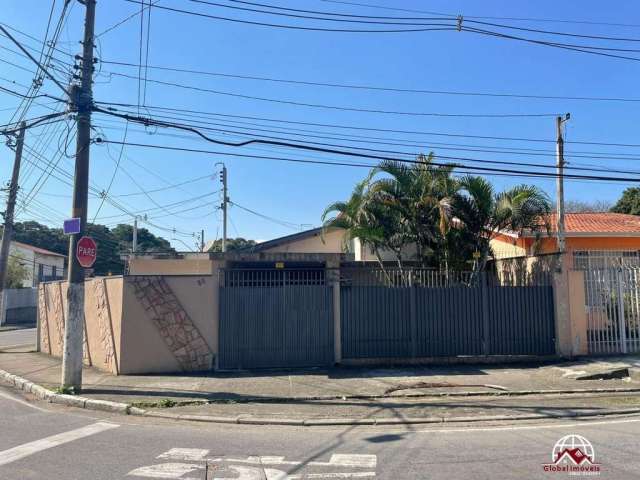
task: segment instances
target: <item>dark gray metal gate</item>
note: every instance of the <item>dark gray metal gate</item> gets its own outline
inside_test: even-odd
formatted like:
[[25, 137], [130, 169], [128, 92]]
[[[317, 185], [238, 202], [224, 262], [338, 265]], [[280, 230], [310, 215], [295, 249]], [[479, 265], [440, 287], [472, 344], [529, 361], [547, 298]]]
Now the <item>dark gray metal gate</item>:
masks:
[[326, 366], [333, 363], [333, 307], [332, 288], [324, 283], [324, 270], [227, 270], [222, 274], [219, 294], [220, 316], [218, 365], [220, 369], [241, 369], [316, 366]]
[[555, 351], [555, 333], [553, 293], [551, 285], [533, 286], [488, 286], [484, 284], [477, 286], [454, 285], [441, 287], [421, 286], [398, 287], [362, 285], [342, 285], [341, 291], [342, 358], [398, 358], [472, 356], [479, 355], [552, 355]]

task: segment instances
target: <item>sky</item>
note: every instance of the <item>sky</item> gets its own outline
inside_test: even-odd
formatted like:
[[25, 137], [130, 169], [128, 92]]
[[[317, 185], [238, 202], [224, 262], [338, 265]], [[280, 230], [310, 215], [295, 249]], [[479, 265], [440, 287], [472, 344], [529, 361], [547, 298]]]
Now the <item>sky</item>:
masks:
[[[141, 9], [137, 0], [98, 0], [96, 13], [97, 53], [94, 101], [148, 116], [209, 128], [205, 133], [216, 140], [235, 141], [268, 136], [315, 145], [319, 143], [388, 151], [393, 153], [367, 152], [404, 158], [433, 151], [436, 156], [554, 165], [555, 115], [570, 113], [565, 132], [567, 165], [605, 169], [601, 172], [574, 172], [601, 176], [609, 170], [639, 171], [612, 175], [629, 179], [625, 183], [566, 180], [565, 193], [568, 200], [613, 202], [640, 178], [639, 101], [607, 101], [476, 96], [339, 88], [160, 70], [157, 66], [229, 75], [415, 90], [640, 99], [640, 62], [588, 54], [457, 30], [394, 33], [353, 33], [285, 29], [186, 14], [154, 7], [141, 25], [140, 14], [105, 33], [101, 33]], [[229, 236], [265, 240], [319, 225], [324, 208], [333, 201], [347, 199], [355, 183], [366, 175], [367, 169], [250, 158], [256, 156], [374, 164], [374, 159], [361, 159], [266, 145], [224, 147], [210, 143], [191, 132], [139, 125], [102, 113], [93, 114], [93, 139], [220, 152], [200, 153], [95, 142], [91, 148], [89, 220], [105, 224], [132, 223], [135, 215], [148, 215], [141, 225], [171, 241], [178, 250], [192, 249], [202, 228], [208, 241], [221, 237], [219, 162], [227, 164], [229, 185]], [[608, 2], [507, 1], [355, 0], [350, 3], [315, 0], [252, 0], [265, 5], [342, 14], [391, 17], [435, 17], [434, 12], [490, 22], [577, 34], [640, 39], [640, 2], [618, 1], [614, 10]], [[28, 130], [17, 220], [33, 220], [59, 227], [70, 212], [75, 125], [69, 120]], [[229, 1], [160, 0], [156, 5], [237, 20], [342, 29], [397, 28], [282, 17], [224, 7], [265, 8]], [[3, 0], [0, 21], [27, 47], [39, 53], [53, 2], [46, 0]], [[34, 67], [5, 36], [0, 36], [0, 86], [25, 94], [32, 81]], [[55, 51], [55, 76], [64, 80], [64, 63], [80, 52], [84, 7], [73, 0]], [[603, 45], [607, 48], [638, 49], [640, 44], [500, 30], [509, 33], [575, 44]], [[555, 180], [488, 175], [498, 191], [523, 182], [539, 185], [554, 199]], [[0, 91], [0, 126], [10, 122], [21, 99]], [[27, 119], [43, 115], [62, 105], [51, 98], [38, 98], [25, 115]], [[0, 180], [9, 181], [14, 153], [3, 144], [0, 148]], [[486, 164], [466, 160], [467, 165], [532, 170], [529, 166]], [[424, 113], [479, 115], [549, 115], [497, 117], [431, 116]], [[57, 86], [46, 79], [40, 93], [62, 95]], [[147, 66], [146, 81], [138, 81], [140, 57]], [[472, 136], [534, 139], [538, 142], [476, 138]], [[636, 144], [632, 147], [581, 144], [573, 142]], [[52, 23], [57, 23], [63, 1], [56, 1]], [[602, 51], [625, 56], [639, 56], [634, 52]], [[105, 203], [94, 194], [108, 191]]]

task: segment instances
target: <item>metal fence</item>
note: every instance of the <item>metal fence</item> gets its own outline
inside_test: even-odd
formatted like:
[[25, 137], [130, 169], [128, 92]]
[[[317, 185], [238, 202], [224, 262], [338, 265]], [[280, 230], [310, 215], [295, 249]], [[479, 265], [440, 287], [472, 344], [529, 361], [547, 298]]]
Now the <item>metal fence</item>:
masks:
[[320, 366], [330, 365], [333, 361], [333, 308], [332, 287], [325, 285], [325, 275], [323, 270], [270, 269], [238, 270], [225, 270], [221, 277], [219, 293], [220, 322], [218, 367], [222, 369], [239, 369]]
[[585, 271], [585, 301], [587, 310], [588, 326], [587, 332], [589, 353], [596, 354], [608, 354], [640, 352], [640, 267], [625, 267], [623, 268], [609, 268], [593, 269]]
[[366, 266], [361, 267], [352, 266], [340, 269], [340, 281], [341, 285], [360, 286], [371, 286], [402, 287], [417, 286], [435, 288], [446, 288], [462, 286], [467, 287], [483, 285], [490, 286], [546, 286], [552, 284], [552, 271], [543, 271], [533, 270], [516, 275], [507, 275], [502, 271], [494, 271], [475, 273], [468, 271], [447, 271], [417, 267], [408, 267], [404, 268], [390, 267], [385, 268]]
[[491, 286], [481, 283], [476, 286], [457, 285], [441, 287], [414, 286], [410, 287], [356, 286], [342, 285], [341, 290], [342, 353], [344, 358], [399, 358], [442, 357], [485, 355], [552, 355], [555, 350], [555, 330], [552, 286], [532, 286], [518, 287]]
[[299, 269], [264, 269], [232, 269], [220, 270], [220, 285], [226, 287], [275, 287], [290, 286], [294, 285], [301, 286], [322, 285], [326, 284], [325, 268]]

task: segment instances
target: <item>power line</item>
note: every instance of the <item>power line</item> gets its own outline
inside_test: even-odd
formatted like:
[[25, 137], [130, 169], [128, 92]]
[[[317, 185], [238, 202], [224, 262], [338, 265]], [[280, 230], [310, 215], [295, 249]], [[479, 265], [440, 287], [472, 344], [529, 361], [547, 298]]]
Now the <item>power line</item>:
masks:
[[[522, 17], [483, 16], [469, 16], [465, 15], [464, 18], [470, 18], [496, 20], [525, 21], [530, 22], [557, 23], [578, 24], [601, 25], [605, 26], [640, 27], [640, 24], [617, 23], [609, 22], [603, 22], [587, 20], [538, 18]], [[410, 9], [376, 5], [364, 3], [360, 3], [337, 0], [319, 0], [324, 2], [356, 6], [393, 11], [399, 11], [451, 17], [455, 18], [457, 14]]]
[[[146, 105], [146, 109], [163, 111], [192, 113], [204, 115], [246, 119], [310, 126], [315, 126], [331, 128], [338, 128], [350, 130], [394, 133], [438, 136], [495, 140], [514, 141], [556, 144], [554, 140], [526, 137], [516, 137], [496, 136], [424, 131], [366, 127], [350, 125], [295, 121], [265, 117], [227, 114], [194, 110]], [[640, 144], [623, 143], [580, 141], [575, 140], [573, 141], [565, 141], [565, 144], [577, 144], [607, 146], [624, 147], [640, 147]], [[136, 107], [132, 104], [101, 102], [99, 101], [95, 104], [128, 107]]]
[[473, 23], [508, 29], [535, 33], [539, 33], [551, 35], [571, 37], [580, 38], [605, 40], [612, 41], [635, 42], [640, 42], [640, 38], [618, 37], [595, 35], [590, 35], [571, 33], [536, 29], [500, 24], [475, 20], [466, 19], [465, 22]]
[[[147, 144], [128, 142], [128, 146], [196, 153], [203, 153], [224, 156], [282, 161], [295, 163], [368, 168], [375, 168], [378, 164], [353, 163], [336, 161], [308, 160], [271, 156], [264, 156], [216, 151], [204, 149], [197, 149], [172, 146]], [[556, 173], [540, 172], [506, 169], [498, 169], [486, 167], [478, 167], [459, 164], [431, 162], [433, 166], [455, 168], [470, 172], [477, 172], [489, 175], [517, 177], [548, 178], [556, 178]], [[566, 174], [563, 177], [567, 179], [633, 183], [640, 182], [640, 179], [630, 179], [626, 177], [618, 177], [583, 175]], [[362, 154], [355, 152], [341, 152], [340, 154], [362, 158], [396, 161], [400, 163], [415, 164], [420, 162], [413, 160]], [[332, 153], [331, 149], [317, 149], [310, 146], [304, 149]], [[96, 143], [103, 143], [118, 144], [118, 142], [101, 140]]]
[[[531, 163], [495, 160], [437, 155], [438, 158], [460, 160], [474, 161], [480, 163], [501, 164], [508, 165], [527, 166], [541, 168], [555, 169], [556, 165], [540, 163]], [[306, 140], [306, 144], [319, 145], [326, 147], [333, 147], [355, 149], [361, 151], [366, 151], [386, 154], [401, 155], [405, 155], [415, 157], [420, 153], [416, 151], [407, 152], [403, 151], [374, 149], [366, 147], [355, 147], [348, 145], [319, 142]], [[258, 137], [274, 140], [285, 141], [291, 141], [291, 138], [269, 136], [257, 134], [250, 132], [241, 132], [229, 130], [213, 129], [205, 127], [191, 125], [182, 123], [181, 126], [198, 128], [202, 130], [208, 130], [218, 131], [239, 136], [243, 138]], [[616, 170], [609, 168], [604, 169], [600, 168], [582, 168], [567, 166], [566, 169], [580, 170], [585, 171], [596, 171], [616, 173], [635, 174], [640, 174], [638, 171], [620, 170]], [[336, 138], [330, 137], [316, 136], [322, 138]], [[364, 141], [360, 141], [356, 140], [355, 142], [368, 143]], [[521, 155], [527, 155], [526, 153]]]
[[[322, 82], [288, 79], [250, 75], [246, 75], [188, 69], [183, 68], [152, 65], [145, 65], [145, 68], [155, 70], [194, 74], [218, 77], [271, 82], [299, 85], [361, 90], [382, 91], [398, 93], [425, 94], [490, 97], [534, 99], [556, 100], [596, 101], [609, 102], [640, 102], [640, 98], [602, 97], [574, 96], [546, 95], [536, 95], [509, 93], [483, 92], [456, 91], [415, 89], [395, 87], [386, 87], [371, 85], [353, 84], [329, 82]], [[136, 64], [126, 62], [101, 60], [101, 63], [131, 67], [137, 67]]]
[[[154, 8], [167, 11], [216, 20], [220, 20], [243, 24], [266, 27], [278, 28], [294, 30], [342, 33], [404, 33], [434, 31], [445, 30], [457, 30], [454, 24], [449, 25], [441, 23], [425, 24], [426, 28], [396, 29], [343, 29], [316, 27], [300, 26], [243, 20], [213, 15], [165, 6], [160, 6], [154, 3]], [[123, 0], [130, 3], [139, 3], [135, 0]]]
[[[290, 105], [343, 111], [408, 116], [462, 117], [467, 118], [516, 118], [539, 117], [556, 117], [559, 113], [514, 114], [459, 114], [435, 112], [414, 112], [396, 111], [351, 107], [332, 105], [300, 102], [289, 100], [260, 97], [217, 90], [154, 79], [147, 79], [147, 81], [152, 83], [207, 93], [238, 98]], [[111, 72], [112, 75], [136, 80], [137, 77], [121, 73]]]
[[[403, 19], [391, 17], [373, 17], [349, 15], [343, 15], [350, 18], [331, 18], [333, 17], [344, 16], [338, 13], [311, 11], [270, 6], [266, 5], [269, 8], [292, 12], [309, 13], [323, 15], [321, 16], [315, 16], [276, 12], [252, 8], [227, 5], [209, 1], [201, 0], [186, 0], [192, 3], [203, 4], [218, 7], [255, 13], [259, 13], [290, 18], [350, 23], [369, 24], [396, 25], [429, 25], [422, 23], [407, 23], [395, 21], [379, 21], [382, 20], [418, 20], [422, 21], [435, 20], [444, 20], [440, 17], [434, 17], [430, 18], [424, 17], [409, 19]], [[234, 2], [236, 3], [265, 6], [249, 2]], [[363, 20], [364, 18], [373, 19], [375, 20]], [[449, 20], [455, 21], [455, 16]]]
[[295, 223], [277, 219], [258, 212], [238, 204], [236, 202], [230, 201], [230, 204], [239, 208], [247, 212], [259, 217], [290, 229], [296, 230], [300, 230], [302, 224], [297, 224]]
[[462, 26], [461, 30], [464, 31], [479, 34], [514, 40], [529, 43], [546, 46], [595, 55], [603, 56], [607, 57], [635, 61], [640, 61], [640, 58], [633, 57], [608, 53], [601, 51], [595, 51], [591, 49], [599, 47], [579, 46], [575, 46], [564, 44], [533, 39], [500, 33], [487, 30], [467, 27]]
[[22, 44], [15, 39], [1, 23], [0, 25], [0, 30], [31, 60], [40, 68], [47, 77], [51, 80], [66, 94], [68, 94], [67, 90], [40, 62], [34, 58]]

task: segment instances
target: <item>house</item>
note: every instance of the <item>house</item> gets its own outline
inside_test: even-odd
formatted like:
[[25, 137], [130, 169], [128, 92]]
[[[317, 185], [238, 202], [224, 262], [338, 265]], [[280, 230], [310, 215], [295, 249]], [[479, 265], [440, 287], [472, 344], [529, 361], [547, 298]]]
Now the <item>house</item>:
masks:
[[[565, 213], [565, 250], [574, 260], [575, 268], [604, 267], [611, 263], [640, 265], [640, 216], [606, 212], [596, 213]], [[520, 233], [504, 231], [495, 235], [491, 241], [491, 246], [496, 259], [537, 255], [558, 252], [556, 229], [557, 218], [554, 213], [549, 220], [550, 224], [550, 232], [524, 232]]]
[[23, 282], [23, 287], [36, 287], [40, 282], [45, 281], [58, 280], [64, 277], [65, 262], [66, 256], [61, 254], [13, 240], [10, 245], [10, 255], [19, 258], [21, 263], [28, 270], [28, 276]]

